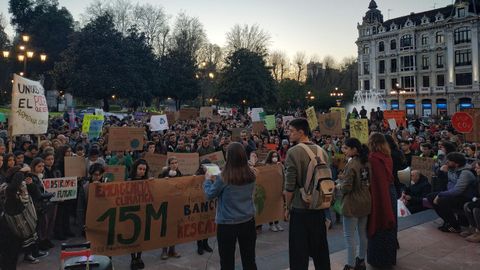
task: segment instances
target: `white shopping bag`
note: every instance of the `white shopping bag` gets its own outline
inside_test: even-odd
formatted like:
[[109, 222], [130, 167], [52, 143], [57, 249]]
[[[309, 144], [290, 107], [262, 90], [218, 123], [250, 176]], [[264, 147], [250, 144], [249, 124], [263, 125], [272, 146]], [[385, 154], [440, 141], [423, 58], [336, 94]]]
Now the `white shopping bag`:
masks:
[[406, 217], [411, 215], [410, 211], [408, 209], [402, 200], [398, 199], [400, 200], [397, 200], [397, 213], [398, 217]]

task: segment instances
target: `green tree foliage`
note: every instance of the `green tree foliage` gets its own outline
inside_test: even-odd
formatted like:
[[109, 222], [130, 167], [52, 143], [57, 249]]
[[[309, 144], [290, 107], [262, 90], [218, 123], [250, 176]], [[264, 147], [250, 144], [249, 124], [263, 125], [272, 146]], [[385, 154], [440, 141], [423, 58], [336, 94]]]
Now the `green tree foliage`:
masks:
[[290, 111], [300, 107], [304, 106], [306, 102], [307, 89], [304, 84], [295, 80], [289, 79], [285, 79], [278, 83], [278, 105], [283, 111], [288, 110]]
[[[12, 67], [12, 63], [9, 61], [4, 61], [3, 58], [0, 62], [0, 100], [3, 104], [3, 102], [8, 102], [10, 98], [9, 92], [11, 87], [10, 78], [11, 71]], [[4, 50], [9, 50], [10, 43], [7, 35], [5, 32], [4, 23], [2, 14], [0, 14], [0, 52]]]
[[89, 23], [79, 32], [72, 36], [71, 43], [62, 56], [62, 60], [55, 67], [55, 80], [59, 89], [67, 91], [78, 97], [88, 100], [104, 100], [104, 110], [109, 111], [109, 99], [114, 95], [120, 98], [127, 98], [132, 102], [130, 106], [136, 107], [142, 101], [149, 101], [154, 93], [159, 94], [158, 65], [151, 48], [146, 44], [144, 36], [134, 29], [130, 29], [130, 34], [124, 38], [121, 33], [115, 30], [112, 18], [109, 14], [104, 14]]
[[226, 58], [226, 66], [224, 67], [222, 77], [220, 83], [220, 91], [218, 96], [221, 101], [231, 104], [242, 104], [245, 99], [247, 106], [264, 106], [267, 104], [274, 104], [276, 99], [275, 86], [274, 80], [269, 69], [261, 55], [246, 49], [239, 49]]

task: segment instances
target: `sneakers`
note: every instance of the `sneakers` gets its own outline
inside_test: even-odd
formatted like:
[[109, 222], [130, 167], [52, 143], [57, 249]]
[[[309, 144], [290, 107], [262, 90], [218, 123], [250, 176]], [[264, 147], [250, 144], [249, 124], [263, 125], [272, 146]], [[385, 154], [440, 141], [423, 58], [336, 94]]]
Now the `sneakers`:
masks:
[[203, 243], [204, 244], [203, 248], [205, 251], [210, 253], [213, 252], [213, 249], [209, 246], [208, 241], [205, 240]]
[[276, 227], [278, 231], [284, 231], [284, 228], [279, 224], [275, 224]]
[[343, 269], [344, 270], [355, 270], [357, 269], [353, 267], [348, 265], [345, 265]]
[[278, 232], [278, 230], [275, 224], [274, 224], [270, 225], [270, 226], [269, 230], [273, 232]]
[[24, 257], [24, 261], [31, 264], [37, 264], [41, 261], [39, 260], [32, 255], [30, 253], [29, 255], [25, 255]]
[[353, 269], [358, 270], [366, 270], [366, 268], [365, 259], [361, 259], [357, 257], [356, 256], [355, 268]]
[[166, 251], [162, 251], [161, 258], [163, 260], [167, 260], [169, 257], [167, 252]]
[[465, 238], [469, 242], [476, 243], [480, 243], [480, 232], [475, 232], [475, 233]]
[[49, 252], [47, 251], [39, 251], [35, 253], [34, 252], [33, 257], [36, 259], [40, 259], [48, 256], [49, 254]]
[[168, 255], [168, 257], [179, 258], [182, 256], [177, 252], [173, 251], [174, 252], [169, 252]]
[[130, 269], [133, 270], [144, 269], [145, 267], [145, 265], [142, 259], [140, 258], [136, 258], [132, 260], [130, 265]]
[[460, 233], [460, 236], [465, 237], [465, 238], [469, 236], [474, 234], [475, 232], [475, 228], [474, 228], [470, 226], [468, 228]]

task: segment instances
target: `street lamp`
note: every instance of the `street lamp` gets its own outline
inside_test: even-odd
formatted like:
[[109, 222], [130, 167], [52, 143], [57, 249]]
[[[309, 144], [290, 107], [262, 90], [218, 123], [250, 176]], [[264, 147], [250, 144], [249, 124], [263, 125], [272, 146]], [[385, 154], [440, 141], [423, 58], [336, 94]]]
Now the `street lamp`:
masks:
[[396, 83], [395, 86], [396, 87], [392, 89], [390, 93], [391, 95], [395, 95], [397, 96], [398, 108], [399, 110], [400, 108], [400, 95], [406, 94], [406, 91], [404, 89], [400, 88], [400, 84], [398, 83]]
[[201, 85], [201, 94], [202, 106], [205, 106], [205, 101], [208, 101], [208, 98], [206, 98], [206, 90], [207, 86], [210, 82], [212, 80], [216, 77], [214, 72], [212, 63], [203, 61], [199, 64], [198, 69], [198, 73], [194, 75], [196, 79], [202, 80]]
[[[30, 40], [30, 36], [26, 35], [22, 35], [21, 38], [24, 44], [20, 44], [18, 47], [18, 53], [16, 56], [19, 62], [23, 62], [23, 72], [22, 70], [23, 75], [22, 76], [27, 74], [27, 63], [28, 59], [34, 59], [35, 53], [34, 51], [28, 49], [26, 45]], [[10, 56], [10, 51], [6, 50], [2, 50], [2, 56], [7, 60]], [[41, 53], [39, 58], [42, 63], [46, 61], [47, 59], [47, 55], [43, 53]]]
[[337, 107], [340, 107], [341, 105], [342, 99], [344, 94], [340, 89], [339, 91], [338, 87], [334, 87], [336, 88], [331, 92], [330, 91], [330, 96], [336, 98], [336, 103]]

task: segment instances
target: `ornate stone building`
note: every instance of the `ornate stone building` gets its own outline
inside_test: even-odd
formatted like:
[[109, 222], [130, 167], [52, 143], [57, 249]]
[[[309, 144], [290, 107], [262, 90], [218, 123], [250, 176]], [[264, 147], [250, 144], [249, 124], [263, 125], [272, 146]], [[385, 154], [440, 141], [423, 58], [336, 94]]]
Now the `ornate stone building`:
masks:
[[428, 116], [438, 114], [451, 114], [463, 108], [480, 108], [479, 40], [480, 22], [480, 0], [456, 0], [453, 5], [417, 13], [384, 21], [383, 16], [375, 1], [371, 0], [368, 9], [361, 23], [357, 26], [359, 34], [356, 43], [358, 47], [359, 79], [359, 90], [366, 90], [377, 91], [384, 95], [388, 109], [397, 109], [406, 110], [408, 114], [416, 114], [422, 116]]

